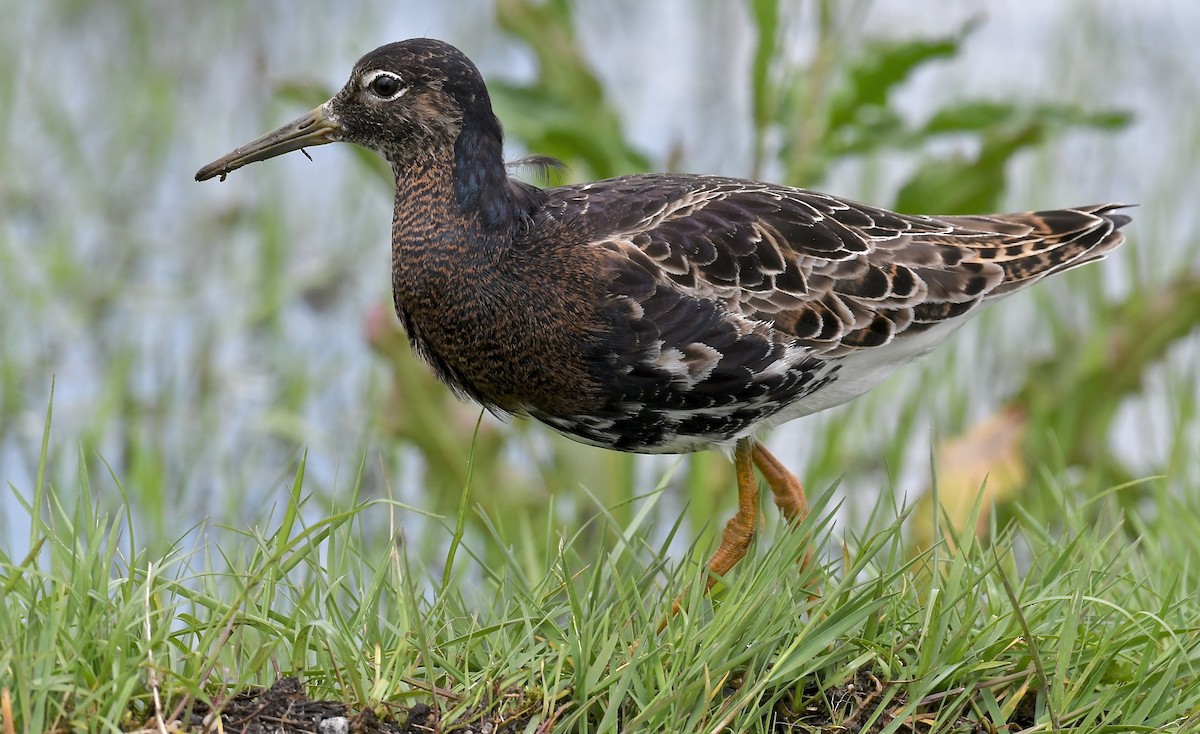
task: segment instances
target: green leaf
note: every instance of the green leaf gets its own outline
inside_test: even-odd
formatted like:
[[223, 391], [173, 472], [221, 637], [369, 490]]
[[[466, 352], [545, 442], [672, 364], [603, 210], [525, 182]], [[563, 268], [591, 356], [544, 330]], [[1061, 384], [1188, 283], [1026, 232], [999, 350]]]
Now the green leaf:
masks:
[[951, 133], [976, 132], [987, 132], [999, 128], [1025, 125], [1035, 122], [1051, 127], [1065, 129], [1079, 127], [1107, 130], [1115, 130], [1126, 126], [1132, 121], [1132, 114], [1123, 110], [1113, 110], [1089, 111], [1078, 106], [1044, 103], [1031, 106], [990, 100], [967, 100], [949, 105], [937, 111], [922, 128], [921, 135], [926, 136]]
[[1132, 118], [1129, 113], [1117, 110], [1090, 112], [1076, 106], [1052, 104], [1021, 106], [1011, 103], [975, 101], [952, 106], [939, 111], [916, 137], [922, 139], [949, 133], [973, 133], [982, 138], [980, 150], [975, 157], [960, 156], [929, 161], [914, 173], [899, 191], [895, 206], [901, 212], [935, 212], [945, 214], [966, 214], [998, 210], [1006, 185], [1006, 169], [1010, 160], [1023, 149], [1041, 144], [1052, 137], [1076, 128], [1116, 129], [1128, 124]]
[[935, 60], [952, 57], [957, 54], [964, 38], [974, 27], [969, 25], [954, 35], [938, 38], [899, 42], [891, 41], [874, 41], [866, 46], [863, 56], [853, 62], [846, 75], [845, 81], [834, 95], [828, 114], [827, 128], [831, 133], [849, 125], [854, 125], [866, 109], [886, 107], [890, 93], [909, 78], [918, 68]]
[[497, 9], [497, 18], [502, 29], [525, 42], [538, 61], [538, 74], [533, 82], [521, 85], [489, 79], [489, 87], [496, 110], [508, 130], [532, 151], [560, 158], [582, 178], [595, 178], [647, 170], [651, 167], [648, 159], [627, 142], [619, 116], [606, 98], [603, 86], [582, 53], [572, 22], [572, 3], [561, 0], [539, 3], [522, 0], [500, 0]]
[[763, 131], [769, 124], [774, 103], [774, 91], [770, 82], [770, 73], [772, 65], [778, 58], [779, 22], [779, 0], [751, 0], [750, 5], [752, 21], [757, 34], [757, 38], [751, 70], [753, 95], [754, 121], [756, 130]]

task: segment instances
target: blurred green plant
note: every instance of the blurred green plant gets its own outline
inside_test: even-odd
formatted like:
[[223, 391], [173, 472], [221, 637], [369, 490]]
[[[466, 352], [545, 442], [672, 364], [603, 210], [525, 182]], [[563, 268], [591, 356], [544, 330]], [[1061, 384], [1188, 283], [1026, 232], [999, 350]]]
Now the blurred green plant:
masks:
[[574, 2], [570, 0], [499, 0], [496, 6], [496, 17], [500, 28], [523, 42], [537, 60], [537, 76], [529, 82], [521, 84], [501, 80], [489, 80], [489, 87], [497, 113], [509, 134], [534, 153], [558, 158], [579, 175], [591, 178], [603, 178], [649, 170], [652, 162], [627, 141], [617, 110], [609, 101], [601, 83], [584, 56], [573, 23]]
[[[780, 51], [788, 27], [781, 15], [786, 5], [779, 0], [749, 0], [758, 37], [752, 68], [755, 149], [754, 174], [759, 177], [773, 159], [783, 169], [782, 183], [813, 187], [824, 181], [832, 166], [843, 160], [900, 151], [925, 157], [901, 187], [893, 208], [910, 213], [968, 214], [999, 210], [1005, 189], [1007, 166], [1018, 152], [1077, 129], [1118, 130], [1130, 123], [1132, 114], [1119, 110], [1094, 111], [1070, 104], [1028, 102], [1024, 100], [957, 99], [932, 112], [925, 122], [910, 123], [893, 104], [892, 96], [917, 72], [934, 63], [950, 61], [959, 54], [978, 22], [970, 22], [952, 35], [906, 40], [849, 38], [846, 9], [831, 0], [816, 2], [817, 45], [807, 63], [791, 63]], [[940, 155], [928, 152], [949, 139], [976, 152]], [[774, 151], [769, 142], [778, 132], [781, 142]]]

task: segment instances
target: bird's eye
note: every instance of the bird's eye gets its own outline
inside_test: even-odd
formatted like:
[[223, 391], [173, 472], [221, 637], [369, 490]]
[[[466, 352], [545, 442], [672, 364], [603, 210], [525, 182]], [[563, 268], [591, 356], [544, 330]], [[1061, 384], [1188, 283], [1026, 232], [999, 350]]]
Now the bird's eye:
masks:
[[406, 89], [403, 85], [401, 79], [394, 74], [387, 72], [378, 72], [368, 82], [367, 87], [372, 94], [381, 99], [386, 100], [391, 100], [400, 96]]

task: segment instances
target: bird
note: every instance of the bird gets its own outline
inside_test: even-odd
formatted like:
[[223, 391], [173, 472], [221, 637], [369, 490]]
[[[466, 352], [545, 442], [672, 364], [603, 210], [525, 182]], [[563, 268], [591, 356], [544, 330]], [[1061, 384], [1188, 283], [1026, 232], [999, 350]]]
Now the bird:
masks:
[[415, 38], [378, 47], [358, 60], [343, 88], [316, 109], [204, 166], [194, 177], [200, 182], [288, 152], [335, 142], [353, 143], [379, 153], [390, 165], [396, 182], [390, 264], [395, 311], [413, 349], [451, 390], [501, 415], [530, 417], [575, 441], [621, 452], [678, 454], [716, 448], [733, 455], [739, 505], [708, 564], [707, 590], [746, 556], [759, 520], [758, 469], [786, 521], [797, 525], [808, 513], [803, 483], [761, 443], [760, 434], [774, 426], [845, 403], [941, 343], [984, 305], [1052, 275], [1100, 259], [1125, 241], [1119, 229], [1131, 220], [1117, 203], [1011, 214], [936, 216], [902, 214], [817, 191], [717, 175], [646, 173], [544, 188], [510, 177], [503, 155], [503, 133], [481, 73], [463, 52], [442, 40]]

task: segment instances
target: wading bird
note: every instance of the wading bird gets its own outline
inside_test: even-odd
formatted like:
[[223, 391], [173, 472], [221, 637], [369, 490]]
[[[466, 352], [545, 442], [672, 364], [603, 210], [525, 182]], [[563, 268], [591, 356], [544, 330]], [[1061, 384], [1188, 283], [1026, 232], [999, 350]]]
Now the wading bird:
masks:
[[761, 472], [784, 516], [795, 523], [806, 514], [802, 485], [754, 436], [772, 426], [846, 402], [870, 389], [899, 367], [930, 351], [983, 305], [1053, 274], [1101, 258], [1125, 240], [1118, 229], [1130, 220], [1113, 204], [1019, 214], [932, 217], [903, 215], [818, 192], [741, 179], [702, 175], [644, 174], [544, 189], [509, 178], [502, 154], [502, 133], [481, 74], [463, 52], [439, 40], [413, 39], [380, 47], [359, 60], [342, 90], [312, 112], [231, 152], [195, 174], [200, 181], [297, 149], [340, 141], [366, 146], [388, 159], [397, 185], [391, 240], [394, 307], [414, 349], [449, 387], [501, 414], [530, 416], [576, 441], [625, 452], [680, 453], [715, 447], [733, 451], [739, 504], [710, 563], [710, 584], [745, 556], [757, 523], [758, 500], [754, 466]]

